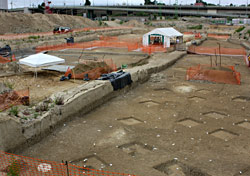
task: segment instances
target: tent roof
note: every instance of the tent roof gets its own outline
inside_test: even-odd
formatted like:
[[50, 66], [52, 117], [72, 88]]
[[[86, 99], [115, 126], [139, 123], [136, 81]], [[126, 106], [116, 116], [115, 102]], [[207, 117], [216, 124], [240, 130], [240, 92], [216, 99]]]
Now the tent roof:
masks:
[[36, 54], [32, 55], [31, 55], [25, 58], [19, 60], [19, 63], [25, 65], [27, 65], [33, 67], [40, 67], [45, 66], [54, 65], [62, 63], [66, 62], [65, 61], [65, 60], [58, 57], [45, 54], [41, 53]]
[[176, 37], [183, 36], [183, 34], [171, 27], [169, 28], [157, 28], [146, 34], [145, 35], [159, 34], [162, 35], [169, 37]]

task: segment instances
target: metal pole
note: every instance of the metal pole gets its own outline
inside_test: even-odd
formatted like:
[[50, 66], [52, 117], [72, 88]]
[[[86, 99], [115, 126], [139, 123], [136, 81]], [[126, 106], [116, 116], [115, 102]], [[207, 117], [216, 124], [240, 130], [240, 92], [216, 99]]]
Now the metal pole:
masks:
[[217, 67], [217, 59], [216, 48], [215, 51], [215, 58], [216, 56], [215, 64]]
[[212, 67], [212, 56], [210, 56], [210, 67]]
[[71, 176], [69, 174], [68, 161], [66, 161], [65, 164], [66, 164], [67, 172], [67, 176]]
[[218, 43], [219, 45], [219, 49], [220, 61], [220, 67], [221, 65], [221, 54], [220, 43]]

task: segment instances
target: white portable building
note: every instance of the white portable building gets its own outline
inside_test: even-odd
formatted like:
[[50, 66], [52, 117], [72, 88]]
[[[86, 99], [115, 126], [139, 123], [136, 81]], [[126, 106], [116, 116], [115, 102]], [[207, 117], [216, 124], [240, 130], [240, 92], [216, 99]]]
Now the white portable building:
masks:
[[180, 40], [180, 44], [183, 40], [183, 34], [171, 27], [169, 28], [157, 28], [148, 33], [146, 33], [143, 37], [143, 46], [147, 46], [151, 44], [151, 37], [161, 37], [161, 40], [164, 48], [166, 48], [170, 47], [170, 40], [173, 39], [178, 39], [179, 42]]

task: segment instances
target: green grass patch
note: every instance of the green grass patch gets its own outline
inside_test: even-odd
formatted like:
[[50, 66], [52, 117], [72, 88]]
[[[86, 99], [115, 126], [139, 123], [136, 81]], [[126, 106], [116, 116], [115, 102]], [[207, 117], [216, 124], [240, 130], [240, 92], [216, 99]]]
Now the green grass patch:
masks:
[[236, 32], [238, 33], [244, 30], [245, 28], [245, 26], [243, 26], [239, 28], [234, 32]]
[[201, 30], [203, 27], [203, 25], [198, 25], [196, 26], [189, 26], [188, 29], [190, 29]]
[[33, 40], [38, 39], [41, 37], [39, 36], [29, 36], [28, 39], [35, 39]]

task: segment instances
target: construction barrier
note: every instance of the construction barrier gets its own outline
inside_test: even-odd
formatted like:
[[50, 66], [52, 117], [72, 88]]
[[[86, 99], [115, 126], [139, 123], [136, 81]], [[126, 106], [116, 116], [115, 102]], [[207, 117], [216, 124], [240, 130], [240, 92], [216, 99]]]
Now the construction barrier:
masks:
[[189, 32], [185, 32], [182, 34], [187, 35], [195, 35], [196, 40], [197, 39], [201, 39], [202, 37], [200, 33]]
[[29, 105], [29, 89], [25, 89], [27, 90], [11, 91], [0, 94], [0, 111], [3, 111], [10, 108], [10, 107], [23, 104], [24, 105]]
[[11, 60], [7, 58], [0, 56], [0, 63], [3, 64], [11, 62]]
[[45, 160], [32, 158], [18, 155], [16, 155], [0, 151], [0, 175], [3, 176], [10, 176], [8, 175], [15, 176], [134, 176], [136, 175], [113, 172], [92, 169], [84, 167], [73, 165], [67, 162], [61, 163]]
[[232, 66], [225, 66], [219, 67], [221, 66], [213, 67], [205, 65], [197, 65], [199, 66], [191, 67], [187, 70], [186, 76], [186, 80], [193, 80], [206, 81], [218, 83], [233, 84], [241, 85], [241, 77], [239, 72], [236, 72], [234, 67]]
[[232, 48], [212, 47], [207, 47], [197, 46], [191, 45], [188, 49], [188, 53], [196, 54], [211, 55], [217, 55], [234, 56], [246, 56], [246, 54], [247, 54], [245, 49], [243, 48], [236, 49]]
[[16, 61], [15, 55], [14, 54], [10, 57], [12, 58], [6, 57], [8, 58], [0, 56], [0, 64], [5, 64], [11, 62]]
[[207, 37], [212, 38], [218, 39], [222, 39], [226, 40], [230, 38], [230, 35], [224, 34], [225, 35], [220, 34], [222, 35], [218, 34], [213, 34], [209, 33], [208, 32]]
[[36, 51], [37, 53], [39, 52], [55, 50], [74, 49], [81, 49], [90, 50], [98, 48], [127, 48], [129, 52], [130, 51], [140, 50], [143, 52], [150, 54], [156, 52], [166, 52], [167, 50], [160, 45], [158, 46], [151, 45], [149, 46], [142, 46], [142, 44], [138, 42], [134, 42], [118, 41], [112, 41], [106, 40], [108, 41], [100, 40], [99, 41], [95, 41], [79, 43], [67, 44], [62, 44], [56, 45], [40, 46], [36, 47]]
[[183, 32], [184, 35], [190, 35], [194, 34], [194, 32]]
[[109, 40], [117, 41], [118, 39], [118, 37], [116, 36], [99, 36], [99, 40], [100, 40], [111, 41]]

